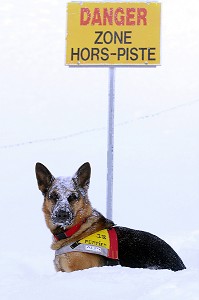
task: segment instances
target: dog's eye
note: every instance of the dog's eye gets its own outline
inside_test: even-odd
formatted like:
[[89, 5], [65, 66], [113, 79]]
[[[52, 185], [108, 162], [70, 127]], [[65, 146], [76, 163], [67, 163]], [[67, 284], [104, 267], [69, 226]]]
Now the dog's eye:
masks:
[[57, 192], [54, 192], [50, 194], [49, 198], [54, 201], [57, 201], [59, 198], [59, 196]]
[[68, 202], [71, 202], [77, 200], [78, 198], [76, 194], [71, 194], [68, 198]]

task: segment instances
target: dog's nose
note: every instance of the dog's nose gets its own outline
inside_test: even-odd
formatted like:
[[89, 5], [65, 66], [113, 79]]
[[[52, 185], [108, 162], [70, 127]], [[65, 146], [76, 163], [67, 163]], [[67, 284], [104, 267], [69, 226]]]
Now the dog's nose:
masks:
[[69, 218], [70, 213], [64, 210], [59, 210], [57, 213], [57, 218], [62, 219], [60, 220], [65, 220]]

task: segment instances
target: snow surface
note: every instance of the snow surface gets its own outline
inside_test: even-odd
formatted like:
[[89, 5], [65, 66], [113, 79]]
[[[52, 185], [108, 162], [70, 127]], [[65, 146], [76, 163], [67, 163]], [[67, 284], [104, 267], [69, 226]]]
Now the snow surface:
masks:
[[55, 272], [53, 265], [54, 252], [50, 250], [51, 236], [45, 224], [41, 209], [42, 203], [42, 195], [38, 189], [34, 172], [34, 164], [38, 161], [47, 166], [54, 176], [70, 176], [86, 161], [91, 162], [92, 172], [89, 194], [92, 205], [105, 214], [106, 208], [106, 163], [108, 72], [107, 68], [69, 68], [64, 66], [66, 7], [66, 0], [0, 0], [0, 181], [1, 185], [0, 250], [0, 300], [67, 299], [100, 299], [111, 296], [114, 300], [129, 299], [160, 300], [199, 300], [199, 227], [198, 222], [199, 200], [199, 88], [198, 84], [199, 72], [199, 24], [198, 20], [199, 4], [197, 0], [162, 0], [162, 66], [157, 68], [117, 68], [116, 74], [115, 135], [114, 170], [114, 199], [113, 210], [114, 222], [120, 225], [151, 232], [166, 240], [179, 254], [188, 268], [180, 272], [133, 269], [118, 267], [97, 268], [68, 274]]

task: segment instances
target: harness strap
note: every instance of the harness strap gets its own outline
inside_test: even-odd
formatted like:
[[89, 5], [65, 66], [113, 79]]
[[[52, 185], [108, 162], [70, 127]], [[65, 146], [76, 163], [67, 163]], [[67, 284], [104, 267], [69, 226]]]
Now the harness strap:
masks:
[[84, 220], [70, 228], [58, 234], [54, 235], [54, 237], [57, 241], [68, 238], [72, 236], [74, 234], [81, 228], [82, 224], [84, 224], [85, 223], [87, 219], [84, 219]]
[[101, 255], [111, 259], [114, 260], [118, 260], [118, 243], [117, 234], [114, 228], [110, 228], [112, 229], [105, 229], [95, 233], [81, 240], [77, 241], [74, 243], [67, 245], [66, 245], [55, 251], [55, 256], [71, 252], [83, 252]]
[[116, 231], [114, 227], [112, 229], [108, 230], [110, 241], [110, 246], [108, 254], [108, 257], [114, 259], [118, 259], [118, 239]]

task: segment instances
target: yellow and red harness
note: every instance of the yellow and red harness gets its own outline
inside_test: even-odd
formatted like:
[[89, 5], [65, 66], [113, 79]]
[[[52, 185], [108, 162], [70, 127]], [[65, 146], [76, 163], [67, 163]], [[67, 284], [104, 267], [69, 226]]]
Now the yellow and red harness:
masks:
[[117, 234], [114, 228], [114, 227], [110, 229], [105, 229], [97, 232], [82, 239], [72, 244], [64, 246], [56, 251], [55, 254], [56, 256], [62, 254], [76, 251], [77, 252], [83, 252], [101, 255], [111, 259], [118, 259], [118, 243]]

